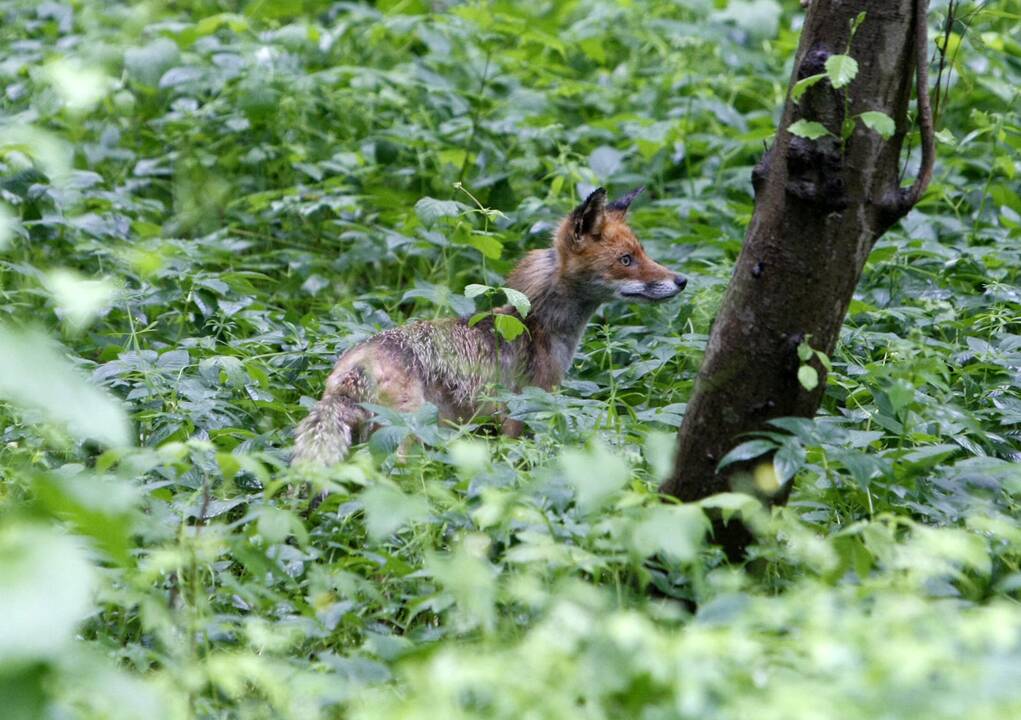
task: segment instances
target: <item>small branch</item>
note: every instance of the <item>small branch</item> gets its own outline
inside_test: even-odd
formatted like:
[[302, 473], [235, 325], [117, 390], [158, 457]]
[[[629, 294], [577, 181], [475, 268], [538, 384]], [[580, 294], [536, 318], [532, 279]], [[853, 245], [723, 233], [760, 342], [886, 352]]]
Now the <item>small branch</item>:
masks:
[[946, 66], [947, 54], [950, 38], [955, 20], [956, 8], [956, 4], [954, 0], [949, 0], [947, 15], [945, 21], [943, 44], [939, 51], [939, 63], [935, 88], [935, 96], [933, 104], [933, 111], [934, 119], [938, 122], [942, 108], [943, 101], [942, 82], [944, 70]]
[[928, 56], [927, 19], [928, 0], [916, 0], [915, 37], [916, 63], [917, 106], [921, 139], [922, 157], [918, 175], [914, 183], [901, 194], [899, 206], [904, 214], [917, 203], [932, 179], [935, 156], [935, 143], [933, 119], [929, 96], [928, 81]]

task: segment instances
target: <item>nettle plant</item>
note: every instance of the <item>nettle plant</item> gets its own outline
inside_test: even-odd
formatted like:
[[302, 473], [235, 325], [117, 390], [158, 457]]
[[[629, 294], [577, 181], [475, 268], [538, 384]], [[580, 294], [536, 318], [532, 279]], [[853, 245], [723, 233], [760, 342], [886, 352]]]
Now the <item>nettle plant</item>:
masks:
[[[857, 61], [848, 54], [850, 46], [857, 31], [866, 18], [866, 12], [858, 14], [851, 24], [851, 29], [844, 53], [832, 55], [826, 59], [824, 72], [805, 77], [797, 82], [792, 89], [791, 96], [794, 101], [799, 101], [806, 91], [824, 79], [828, 79], [832, 87], [837, 91], [846, 87], [857, 77], [859, 67]], [[842, 146], [851, 137], [858, 122], [862, 123], [868, 128], [876, 132], [885, 140], [892, 136], [896, 128], [894, 120], [882, 111], [871, 110], [849, 115], [849, 101], [846, 91], [844, 97], [844, 107], [839, 138]], [[789, 126], [787, 131], [799, 137], [812, 140], [824, 137], [837, 137], [826, 126], [819, 122], [800, 119]]]
[[[501, 220], [508, 221], [507, 216], [499, 210], [487, 207], [459, 181], [452, 186], [466, 195], [473, 202], [474, 208], [452, 200], [441, 200], [430, 197], [422, 197], [415, 205], [416, 214], [422, 222], [431, 225], [442, 218], [452, 222], [451, 235], [453, 243], [473, 247], [481, 256], [484, 275], [486, 260], [500, 260], [503, 254], [504, 245], [490, 228], [490, 224]], [[487, 317], [492, 317], [494, 329], [499, 336], [508, 342], [514, 340], [528, 330], [521, 320], [526, 317], [531, 307], [530, 302], [526, 295], [512, 288], [491, 286], [479, 283], [471, 283], [466, 286], [463, 294], [469, 301], [487, 295], [490, 299], [497, 298], [501, 292], [507, 301], [517, 312], [520, 318], [510, 314], [497, 312], [492, 308], [474, 313], [469, 320], [469, 325], [474, 326]], [[449, 302], [457, 312], [472, 307], [471, 303], [465, 304]], [[405, 296], [429, 296], [436, 291], [413, 291]], [[481, 230], [472, 222], [475, 216], [481, 217], [483, 225]]]

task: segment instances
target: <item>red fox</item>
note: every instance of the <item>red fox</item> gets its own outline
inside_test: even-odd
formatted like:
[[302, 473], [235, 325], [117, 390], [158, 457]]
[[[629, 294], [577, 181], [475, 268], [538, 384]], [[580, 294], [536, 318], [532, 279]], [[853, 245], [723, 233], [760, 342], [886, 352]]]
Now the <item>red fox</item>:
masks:
[[[686, 279], [649, 258], [627, 223], [626, 212], [642, 187], [609, 204], [605, 188], [595, 190], [559, 224], [550, 249], [530, 251], [511, 273], [506, 285], [527, 295], [532, 308], [522, 320], [527, 330], [512, 341], [505, 341], [494, 332], [492, 316], [472, 326], [463, 317], [419, 322], [386, 330], [342, 353], [327, 380], [323, 397], [297, 428], [293, 462], [329, 465], [343, 460], [353, 442], [363, 440], [371, 414], [360, 405], [365, 402], [387, 406], [403, 412], [415, 411], [428, 401], [436, 406], [441, 419], [463, 422], [473, 417], [496, 415], [500, 409], [484, 399], [487, 389], [499, 386], [516, 391], [531, 384], [550, 391], [559, 384], [568, 369], [587, 323], [599, 304], [616, 298], [633, 301], [660, 302], [676, 296], [686, 285]], [[516, 436], [521, 430], [520, 422], [507, 419], [503, 423], [503, 432]], [[513, 306], [506, 306], [495, 312], [515, 314]]]

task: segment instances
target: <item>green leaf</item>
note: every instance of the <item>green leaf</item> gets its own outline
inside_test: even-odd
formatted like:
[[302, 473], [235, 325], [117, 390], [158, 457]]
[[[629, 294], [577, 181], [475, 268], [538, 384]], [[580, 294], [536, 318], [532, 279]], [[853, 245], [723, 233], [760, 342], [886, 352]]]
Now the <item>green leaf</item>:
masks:
[[653, 472], [654, 479], [661, 482], [669, 475], [673, 467], [676, 439], [676, 434], [653, 430], [646, 433], [643, 455]]
[[851, 22], [851, 26], [850, 33], [852, 38], [858, 29], [865, 20], [867, 16], [867, 11], [861, 11]]
[[488, 444], [482, 439], [471, 440], [465, 439], [457, 439], [446, 448], [451, 461], [461, 473], [468, 477], [472, 477], [484, 469], [490, 463], [490, 450]]
[[495, 329], [503, 339], [509, 342], [514, 340], [526, 331], [526, 326], [516, 317], [502, 313], [496, 313], [493, 315]]
[[818, 74], [806, 77], [798, 81], [794, 86], [792, 90], [791, 97], [796, 103], [806, 91], [828, 75], [825, 73], [820, 73]]
[[893, 119], [884, 113], [877, 111], [867, 111], [858, 115], [866, 126], [879, 134], [884, 139], [889, 139], [894, 133], [896, 129], [895, 123]]
[[781, 485], [786, 484], [798, 471], [804, 464], [806, 457], [805, 449], [793, 439], [781, 447], [773, 456], [773, 467], [777, 482]]
[[823, 367], [828, 371], [832, 371], [832, 364], [829, 356], [821, 351], [816, 350], [814, 353], [816, 357]]
[[366, 530], [370, 538], [378, 542], [386, 538], [408, 523], [425, 520], [429, 514], [429, 503], [423, 496], [408, 495], [391, 486], [381, 484], [368, 488], [361, 496], [361, 502], [365, 511], [365, 520]]
[[133, 517], [139, 494], [137, 487], [112, 475], [99, 475], [67, 468], [65, 472], [40, 474], [33, 478], [33, 486], [41, 507], [68, 523], [79, 534], [91, 537], [96, 548], [105, 552], [109, 559], [123, 566], [134, 564], [131, 555], [134, 524]]
[[410, 433], [410, 429], [402, 425], [388, 425], [383, 427], [378, 428], [371, 436], [368, 443], [370, 452], [377, 456], [382, 457], [388, 456], [396, 451], [402, 442]]
[[158, 37], [142, 46], [127, 49], [124, 54], [124, 65], [128, 79], [136, 83], [154, 88], [158, 85], [161, 75], [179, 62], [180, 52], [176, 43], [165, 37]]
[[483, 294], [493, 289], [492, 287], [481, 284], [472, 283], [467, 285], [464, 290], [464, 297], [473, 298]]
[[292, 524], [296, 519], [289, 511], [270, 506], [263, 506], [259, 511], [257, 525], [257, 530], [266, 543], [273, 544], [283, 543], [290, 535]]
[[514, 307], [522, 318], [526, 317], [531, 307], [528, 297], [523, 293], [512, 288], [504, 287], [500, 289], [504, 292], [508, 302]]
[[776, 449], [777, 445], [774, 441], [765, 439], [754, 439], [743, 443], [734, 448], [725, 455], [718, 465], [717, 469], [721, 469], [735, 462], [741, 462], [753, 459]]
[[478, 232], [472, 232], [468, 238], [468, 243], [486, 257], [495, 260], [501, 258], [504, 245], [495, 237], [491, 235]]
[[916, 393], [915, 388], [912, 384], [902, 379], [898, 379], [889, 384], [885, 389], [885, 394], [888, 400], [893, 413], [896, 415], [905, 407], [913, 401]]
[[601, 444], [594, 444], [591, 449], [566, 449], [562, 454], [560, 460], [565, 476], [575, 489], [579, 509], [584, 513], [593, 511], [604, 505], [610, 497], [624, 486], [628, 479], [630, 470], [626, 462], [620, 457]]
[[53, 421], [66, 425], [69, 431], [78, 438], [94, 440], [107, 445], [119, 446], [132, 444], [132, 430], [124, 409], [121, 404], [104, 391], [88, 383], [76, 370], [50, 340], [40, 333], [16, 331], [0, 326], [0, 397], [22, 407], [40, 410]]
[[427, 226], [434, 224], [438, 219], [446, 217], [455, 217], [459, 215], [461, 211], [461, 205], [454, 201], [449, 201], [439, 200], [428, 196], [420, 199], [415, 205], [415, 211], [420, 220]]
[[465, 537], [451, 555], [433, 555], [427, 558], [426, 569], [455, 599], [457, 611], [453, 623], [462, 633], [479, 626], [490, 631], [497, 621], [496, 596], [496, 572], [487, 560], [486, 555], [491, 541], [487, 535], [473, 534]]
[[720, 510], [724, 522], [728, 522], [736, 513], [746, 518], [754, 515], [763, 508], [761, 502], [751, 495], [743, 493], [729, 492], [713, 495], [698, 502], [699, 506], [706, 508], [712, 508]]
[[655, 505], [644, 510], [642, 519], [633, 529], [631, 541], [632, 547], [639, 556], [645, 558], [659, 552], [674, 562], [689, 562], [695, 558], [709, 526], [707, 519], [701, 508], [696, 505]]
[[107, 280], [89, 280], [69, 270], [55, 270], [47, 276], [46, 285], [53, 297], [60, 315], [71, 329], [79, 331], [88, 326], [96, 316], [109, 307], [117, 292], [116, 287]]
[[799, 137], [810, 139], [815, 139], [832, 134], [820, 123], [802, 119], [790, 125], [787, 129], [790, 133]]
[[849, 84], [856, 76], [858, 72], [858, 64], [855, 59], [847, 55], [841, 54], [829, 56], [826, 61], [825, 66], [827, 74], [833, 87], [839, 89]]
[[33, 525], [7, 525], [0, 533], [0, 615], [0, 656], [7, 664], [62, 657], [74, 641], [75, 630], [91, 609], [95, 572], [80, 544], [59, 530]]
[[817, 370], [813, 367], [809, 365], [801, 365], [797, 373], [798, 381], [805, 390], [810, 391], [814, 390], [819, 385], [819, 378]]

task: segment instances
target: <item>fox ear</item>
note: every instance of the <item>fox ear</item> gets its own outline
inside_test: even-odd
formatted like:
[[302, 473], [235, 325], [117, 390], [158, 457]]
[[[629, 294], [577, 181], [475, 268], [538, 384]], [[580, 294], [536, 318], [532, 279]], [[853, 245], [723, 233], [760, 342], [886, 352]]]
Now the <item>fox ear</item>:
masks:
[[606, 198], [607, 194], [605, 188], [599, 188], [594, 191], [577, 207], [571, 212], [571, 223], [574, 240], [579, 240], [585, 235], [595, 235], [599, 233], [602, 227], [606, 209]]
[[634, 199], [645, 190], [644, 185], [629, 192], [608, 205], [609, 210], [626, 213]]

